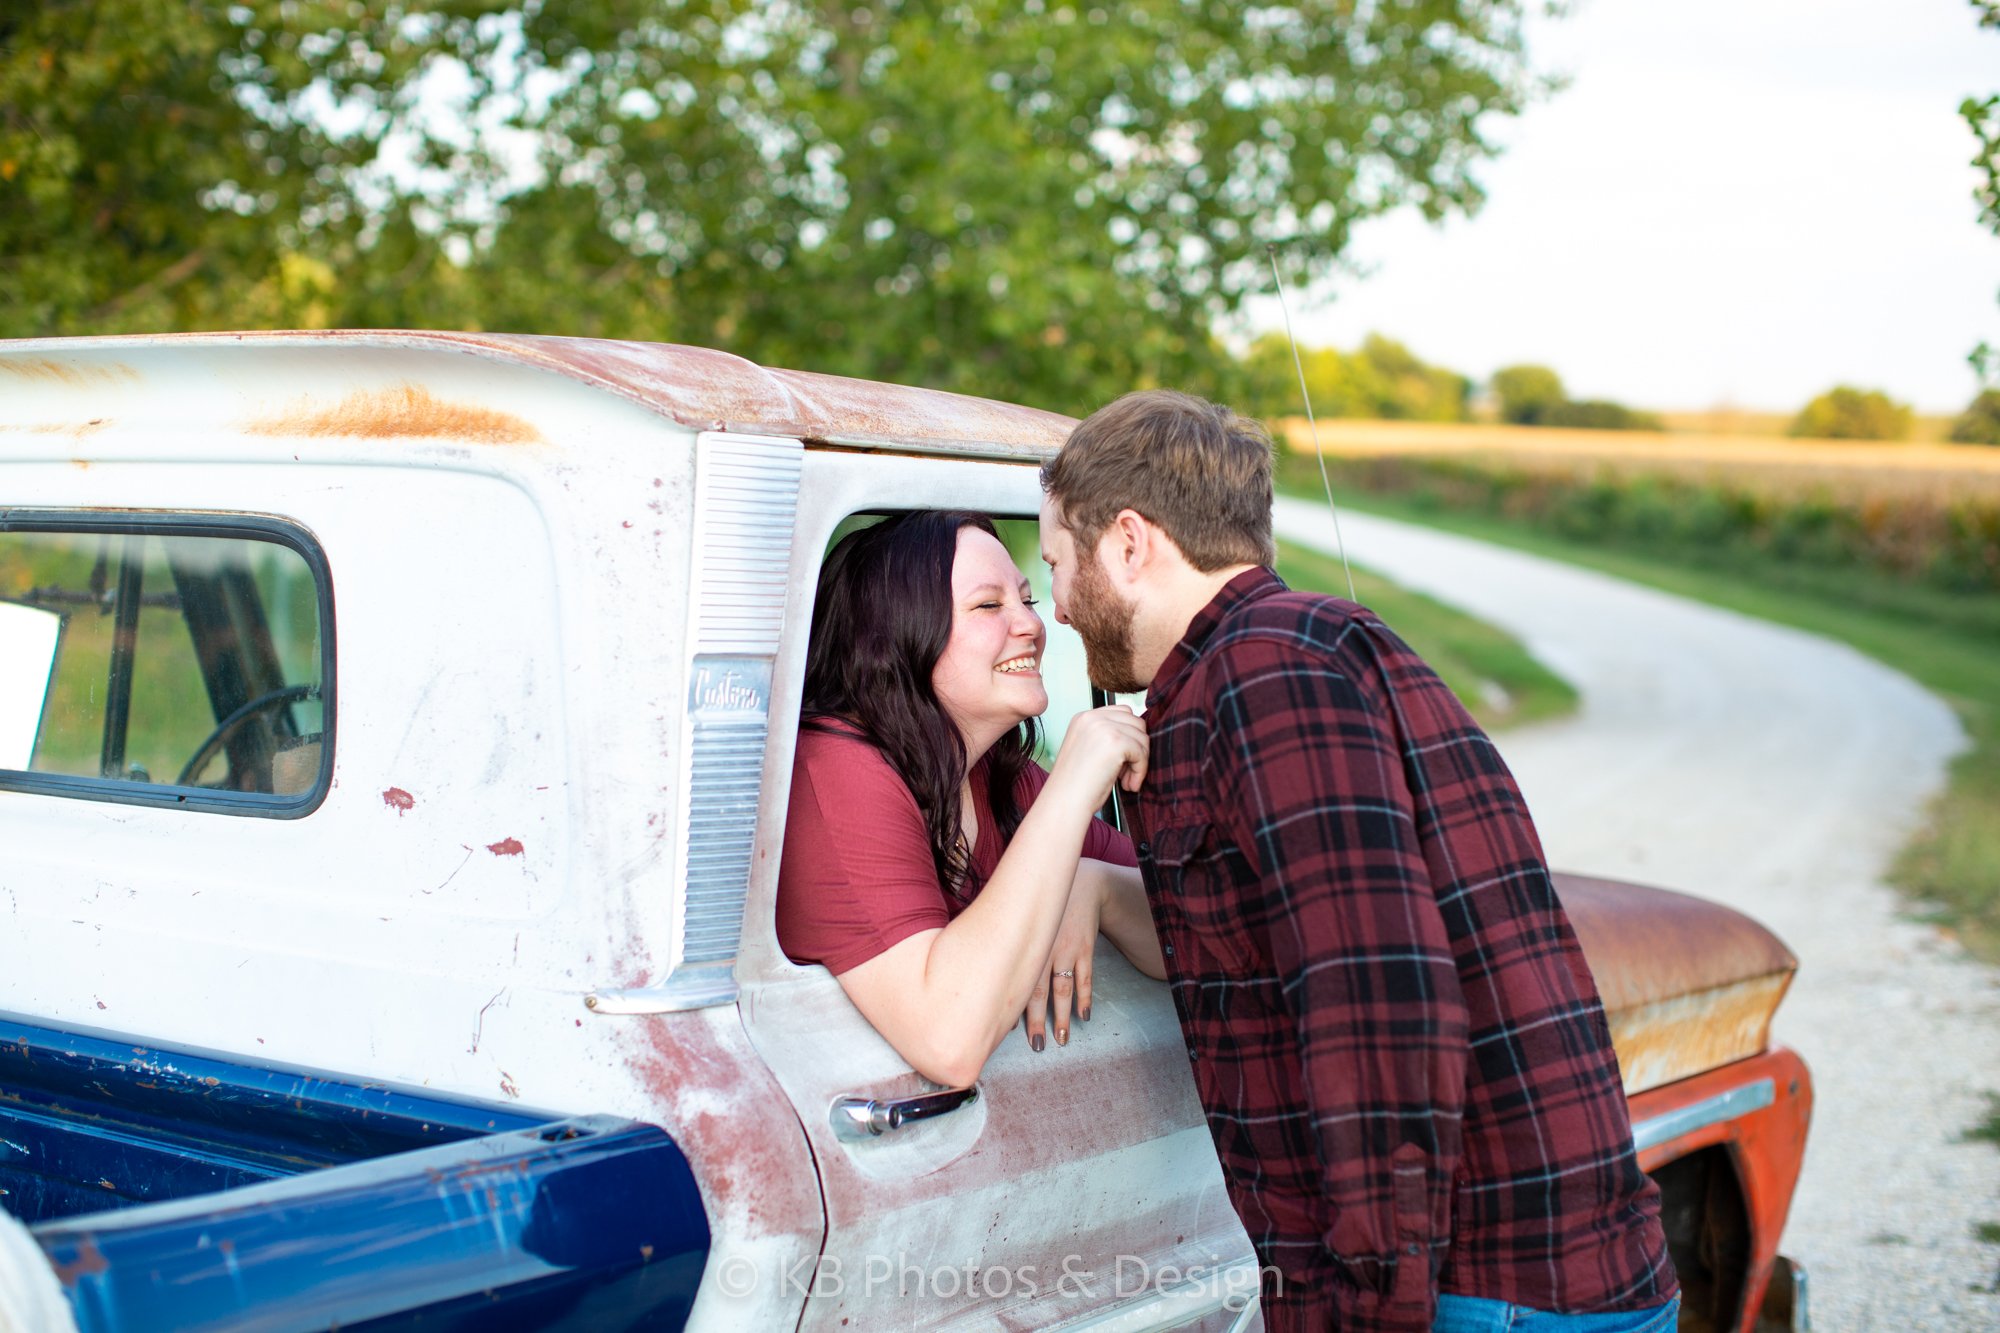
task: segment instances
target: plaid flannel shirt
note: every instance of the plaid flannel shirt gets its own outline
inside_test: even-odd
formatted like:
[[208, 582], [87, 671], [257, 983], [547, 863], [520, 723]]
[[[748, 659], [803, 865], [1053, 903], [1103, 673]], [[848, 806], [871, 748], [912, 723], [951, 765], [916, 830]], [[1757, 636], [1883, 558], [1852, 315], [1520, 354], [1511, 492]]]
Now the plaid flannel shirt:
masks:
[[1437, 1290], [1571, 1313], [1643, 1309], [1665, 1303], [1677, 1289], [1658, 1216], [1659, 1191], [1637, 1165], [1617, 1062], [1598, 994], [1552, 884], [1526, 805], [1495, 747], [1437, 676], [1371, 612], [1348, 601], [1290, 591], [1268, 568], [1235, 577], [1199, 615], [1159, 670], [1148, 697], [1151, 767], [1136, 804], [1138, 851], [1198, 1089], [1234, 1202], [1265, 1266], [1282, 1273], [1282, 1292], [1266, 1284], [1267, 1327], [1429, 1330]]

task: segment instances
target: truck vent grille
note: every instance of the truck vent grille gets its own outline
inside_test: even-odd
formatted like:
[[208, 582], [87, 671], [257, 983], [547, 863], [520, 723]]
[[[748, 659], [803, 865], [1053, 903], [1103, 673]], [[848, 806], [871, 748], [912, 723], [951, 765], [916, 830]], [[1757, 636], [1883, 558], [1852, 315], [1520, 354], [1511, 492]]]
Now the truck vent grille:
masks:
[[666, 988], [700, 991], [699, 1003], [727, 1002], [735, 993], [726, 971], [737, 953], [750, 871], [769, 722], [770, 684], [783, 616], [803, 453], [798, 440], [707, 434], [697, 441], [691, 640], [684, 733], [683, 910], [678, 964]]

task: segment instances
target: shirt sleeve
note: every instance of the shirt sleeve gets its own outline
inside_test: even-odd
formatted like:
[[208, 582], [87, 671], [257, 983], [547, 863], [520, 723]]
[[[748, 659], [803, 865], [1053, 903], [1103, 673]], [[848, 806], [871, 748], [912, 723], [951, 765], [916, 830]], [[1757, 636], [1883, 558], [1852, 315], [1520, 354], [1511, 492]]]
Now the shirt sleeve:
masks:
[[1335, 1327], [1355, 1331], [1431, 1329], [1436, 1277], [1451, 1230], [1451, 1191], [1460, 1153], [1469, 1021], [1449, 940], [1433, 894], [1385, 686], [1372, 681], [1367, 661], [1303, 654], [1297, 642], [1246, 638], [1218, 648], [1215, 727], [1202, 776], [1219, 831], [1249, 858], [1258, 877], [1244, 904], [1248, 937], [1265, 950], [1293, 1026], [1329, 1229], [1322, 1240], [1335, 1263]]
[[857, 735], [801, 730], [796, 756], [777, 898], [776, 921], [779, 944], [795, 963], [821, 963], [837, 975], [873, 958], [914, 933], [947, 925], [950, 917], [936, 875], [925, 826], [913, 794], [880, 751]]

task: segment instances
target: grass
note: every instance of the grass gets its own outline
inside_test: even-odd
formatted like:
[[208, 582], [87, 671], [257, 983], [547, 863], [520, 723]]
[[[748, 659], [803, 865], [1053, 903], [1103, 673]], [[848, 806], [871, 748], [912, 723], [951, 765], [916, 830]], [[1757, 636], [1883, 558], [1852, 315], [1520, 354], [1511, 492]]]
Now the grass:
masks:
[[2000, 1148], [2000, 1095], [1988, 1094], [1988, 1113], [1986, 1119], [1978, 1125], [1966, 1131], [1963, 1137], [1970, 1141], [1984, 1141]]
[[1500, 517], [1423, 506], [1350, 490], [1343, 503], [1574, 563], [1845, 642], [1916, 679], [1955, 707], [1972, 741], [1971, 749], [1952, 764], [1947, 791], [1936, 801], [1927, 828], [1903, 851], [1890, 871], [1892, 880], [1910, 896], [1936, 909], [1977, 956], [2000, 962], [2000, 789], [2000, 593], [1946, 593], [1911, 585], [1884, 572], [1851, 568], [1834, 572], [1770, 558], [1756, 561], [1732, 550], [1724, 561], [1687, 547], [1667, 555], [1570, 540]]
[[[1500, 629], [1424, 595], [1405, 589], [1370, 571], [1356, 567], [1353, 580], [1358, 601], [1374, 610], [1433, 667], [1484, 727], [1494, 729], [1559, 716], [1573, 710], [1577, 702], [1576, 690], [1533, 658], [1519, 642]], [[1349, 588], [1339, 560], [1291, 543], [1280, 542], [1278, 572], [1294, 588], [1346, 596]]]

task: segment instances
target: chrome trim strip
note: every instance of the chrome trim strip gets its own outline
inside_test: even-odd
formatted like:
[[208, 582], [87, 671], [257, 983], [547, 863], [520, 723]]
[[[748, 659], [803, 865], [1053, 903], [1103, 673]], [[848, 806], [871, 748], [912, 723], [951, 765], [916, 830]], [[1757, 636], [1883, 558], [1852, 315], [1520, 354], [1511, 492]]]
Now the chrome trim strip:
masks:
[[1774, 1078], [1766, 1077], [1633, 1124], [1634, 1149], [1641, 1152], [1686, 1134], [1772, 1105], [1776, 1100]]
[[676, 832], [676, 862], [682, 870], [673, 970], [643, 1001], [636, 993], [598, 997], [623, 1012], [655, 1012], [733, 1002], [737, 992], [732, 970], [741, 937], [769, 728], [772, 671], [784, 618], [791, 548], [803, 465], [803, 445], [798, 439], [708, 432], [696, 437], [690, 599], [685, 665], [687, 688], [681, 732], [681, 797]]

